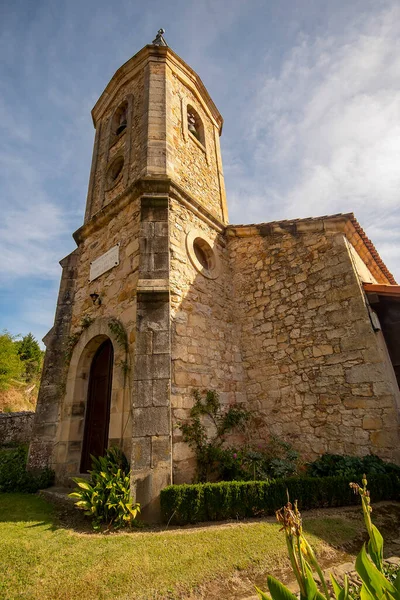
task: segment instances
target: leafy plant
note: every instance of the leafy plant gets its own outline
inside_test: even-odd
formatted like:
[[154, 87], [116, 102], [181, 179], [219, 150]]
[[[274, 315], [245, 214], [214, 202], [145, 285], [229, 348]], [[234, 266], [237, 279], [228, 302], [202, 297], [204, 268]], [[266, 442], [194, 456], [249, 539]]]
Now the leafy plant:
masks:
[[53, 484], [54, 478], [54, 472], [49, 469], [45, 469], [37, 472], [27, 472], [26, 467], [28, 450], [27, 446], [21, 445], [0, 448], [0, 493], [11, 492], [34, 493], [41, 489], [47, 488]]
[[[225, 436], [235, 430], [244, 430], [246, 422], [250, 419], [250, 412], [239, 405], [232, 405], [222, 408], [217, 391], [211, 390], [206, 390], [201, 393], [199, 390], [194, 390], [193, 395], [195, 402], [190, 411], [190, 422], [178, 424], [183, 434], [183, 440], [194, 450], [197, 463], [196, 479], [203, 482], [207, 481], [212, 473], [218, 470], [218, 463], [223, 455], [221, 448], [225, 441]], [[210, 435], [204, 422], [207, 418], [213, 429], [213, 434]]]
[[219, 462], [218, 469], [220, 479], [225, 481], [238, 480], [251, 480], [256, 481], [293, 476], [296, 473], [299, 455], [290, 444], [272, 435], [270, 439], [264, 447], [260, 446], [256, 449], [249, 447], [241, 449], [231, 448], [222, 449], [218, 458]]
[[114, 335], [118, 343], [121, 347], [127, 351], [128, 347], [128, 340], [127, 333], [125, 329], [121, 323], [116, 319], [111, 319], [108, 324], [109, 329]]
[[24, 366], [24, 379], [29, 383], [38, 378], [41, 370], [43, 360], [44, 352], [41, 350], [39, 345], [32, 333], [29, 333], [20, 340], [15, 343], [17, 348], [17, 352]]
[[88, 314], [84, 314], [81, 320], [81, 329], [84, 330], [90, 327], [90, 325], [94, 322], [94, 318], [90, 315]]
[[[368, 542], [364, 543], [355, 563], [356, 569], [362, 583], [359, 595], [362, 600], [400, 600], [400, 571], [395, 578], [385, 576], [383, 560], [383, 538], [378, 529], [372, 523], [370, 514], [372, 510], [370, 504], [370, 495], [367, 489], [367, 480], [364, 474], [361, 486], [351, 482], [350, 487], [361, 496], [364, 518], [369, 536]], [[311, 547], [303, 534], [301, 517], [297, 507], [296, 501], [293, 506], [289, 501], [284, 507], [276, 512], [277, 519], [281, 524], [285, 534], [291, 565], [300, 588], [300, 600], [332, 600], [322, 571]], [[296, 596], [285, 586], [275, 578], [269, 575], [267, 579], [269, 591], [273, 600], [295, 600]], [[344, 587], [340, 586], [336, 579], [331, 575], [333, 593], [336, 600], [355, 600], [350, 591], [348, 577], [344, 577]], [[261, 600], [271, 600], [266, 593], [256, 588]], [[314, 577], [315, 572], [319, 581], [319, 589]]]
[[120, 449], [114, 447], [107, 450], [105, 456], [97, 458], [92, 456], [92, 468], [89, 481], [82, 478], [72, 478], [79, 487], [68, 496], [77, 499], [76, 506], [92, 519], [93, 530], [100, 530], [102, 524], [117, 529], [125, 526], [134, 524], [137, 515], [140, 511], [140, 505], [132, 502], [130, 494], [130, 475], [129, 464], [125, 456]]
[[384, 461], [376, 455], [368, 455], [363, 457], [329, 454], [324, 454], [315, 461], [307, 465], [307, 474], [314, 477], [335, 476], [341, 476], [351, 478], [361, 477], [364, 472], [368, 475], [383, 474], [395, 474], [400, 476], [400, 467], [392, 463], [388, 463]]
[[4, 330], [0, 335], [0, 389], [8, 389], [13, 378], [20, 378], [23, 372], [24, 368], [23, 364], [18, 353], [18, 347], [15, 338], [8, 331]]

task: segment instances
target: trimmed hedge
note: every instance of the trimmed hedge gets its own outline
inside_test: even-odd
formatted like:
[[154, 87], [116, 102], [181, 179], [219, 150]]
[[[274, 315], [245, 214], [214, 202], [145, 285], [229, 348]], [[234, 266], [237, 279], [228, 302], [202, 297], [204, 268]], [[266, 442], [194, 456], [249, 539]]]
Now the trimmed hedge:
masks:
[[[349, 485], [351, 479], [343, 477], [303, 477], [262, 481], [245, 482], [241, 481], [222, 482], [216, 483], [172, 485], [163, 489], [160, 496], [162, 517], [164, 522], [183, 525], [183, 524], [217, 520], [236, 519], [268, 515], [272, 515], [287, 502], [287, 490], [291, 501], [298, 500], [300, 510], [307, 510], [315, 508], [346, 506], [359, 503], [359, 498], [351, 489]], [[400, 500], [400, 478], [392, 475], [370, 475], [367, 481], [373, 502], [384, 500]]]

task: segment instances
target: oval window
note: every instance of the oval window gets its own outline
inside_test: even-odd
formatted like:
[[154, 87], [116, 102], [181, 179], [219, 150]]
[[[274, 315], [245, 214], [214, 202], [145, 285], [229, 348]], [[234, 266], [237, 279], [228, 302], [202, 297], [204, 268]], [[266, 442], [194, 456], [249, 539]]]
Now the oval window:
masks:
[[201, 231], [193, 231], [188, 233], [186, 240], [186, 244], [189, 257], [194, 267], [203, 275], [208, 278], [213, 279], [217, 278], [220, 270], [219, 263], [216, 253], [211, 246], [212, 242], [205, 237]]

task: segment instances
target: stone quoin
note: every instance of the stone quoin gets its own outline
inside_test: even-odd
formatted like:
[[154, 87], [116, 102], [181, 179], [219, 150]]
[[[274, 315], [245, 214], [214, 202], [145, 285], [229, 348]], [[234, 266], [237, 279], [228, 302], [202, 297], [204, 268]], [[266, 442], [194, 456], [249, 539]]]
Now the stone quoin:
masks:
[[223, 120], [198, 75], [167, 46], [161, 30], [155, 40], [118, 69], [92, 110], [95, 137], [84, 223], [73, 235], [78, 248], [61, 261], [62, 273], [54, 325], [44, 339], [47, 350], [29, 454], [29, 469], [49, 466], [55, 470], [57, 484], [73, 486], [71, 479], [87, 469], [87, 455], [100, 453], [108, 446], [119, 445], [131, 460], [133, 487], [146, 519], [158, 518], [160, 490], [170, 483], [190, 482], [196, 462], [176, 423], [189, 417], [193, 388], [218, 390], [222, 403], [241, 403], [259, 415], [252, 437], [256, 443], [274, 434], [288, 441], [309, 460], [325, 452], [361, 455], [372, 453], [400, 464], [399, 430], [400, 330], [400, 290], [352, 213], [248, 225], [229, 225], [220, 147]]

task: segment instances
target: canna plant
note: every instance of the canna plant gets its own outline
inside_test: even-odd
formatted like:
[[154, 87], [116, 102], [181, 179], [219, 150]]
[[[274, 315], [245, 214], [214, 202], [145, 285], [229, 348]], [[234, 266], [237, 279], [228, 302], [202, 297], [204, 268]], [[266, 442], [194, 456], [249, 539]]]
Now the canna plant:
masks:
[[[313, 551], [303, 533], [301, 516], [296, 502], [292, 505], [289, 501], [286, 506], [276, 512], [277, 519], [282, 525], [282, 529], [285, 533], [289, 556], [292, 568], [300, 589], [300, 600], [354, 600], [349, 590], [349, 582], [347, 576], [344, 577], [344, 586], [340, 585], [331, 573], [331, 579], [333, 594], [330, 594], [327, 583]], [[361, 496], [364, 518], [369, 536], [368, 542], [364, 544], [356, 560], [355, 566], [358, 574], [362, 581], [360, 592], [360, 600], [400, 600], [400, 570], [392, 583], [384, 574], [383, 557], [383, 538], [371, 519], [370, 495], [367, 489], [367, 480], [364, 474], [362, 481], [362, 487], [355, 483], [350, 484], [353, 490]], [[270, 595], [256, 588], [260, 598], [266, 600], [298, 600], [296, 596], [284, 585], [269, 574], [267, 581]], [[314, 573], [319, 577], [319, 588], [315, 580]]]
[[362, 480], [362, 486], [356, 483], [350, 483], [350, 486], [356, 494], [358, 493], [361, 497], [364, 519], [369, 537], [369, 540], [366, 548], [369, 555], [373, 561], [377, 569], [382, 573], [383, 565], [383, 538], [376, 526], [372, 523], [371, 516], [372, 508], [370, 505], [370, 494], [367, 488], [367, 481], [365, 473]]
[[93, 529], [98, 531], [104, 523], [108, 530], [111, 526], [116, 529], [126, 526], [132, 526], [140, 510], [140, 505], [132, 503], [130, 495], [130, 473], [128, 461], [122, 452], [117, 448], [111, 448], [106, 451], [106, 456], [97, 458], [92, 456], [92, 468], [89, 481], [81, 478], [72, 478], [79, 487], [68, 496], [77, 499], [75, 504], [78, 509], [83, 510], [85, 515], [89, 516], [92, 520]]

